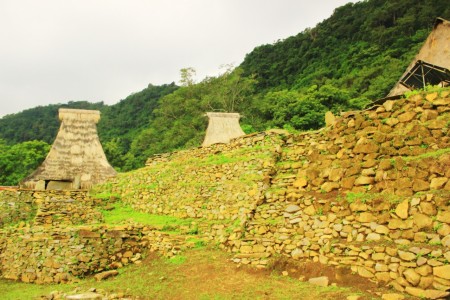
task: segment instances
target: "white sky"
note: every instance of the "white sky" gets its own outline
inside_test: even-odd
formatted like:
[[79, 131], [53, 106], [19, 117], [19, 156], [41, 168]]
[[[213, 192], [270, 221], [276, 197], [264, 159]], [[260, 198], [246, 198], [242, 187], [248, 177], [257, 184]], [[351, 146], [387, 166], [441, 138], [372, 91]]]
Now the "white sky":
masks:
[[83, 100], [94, 102], [103, 101], [108, 104], [113, 104], [133, 93], [142, 90], [150, 83], [157, 85], [179, 81], [180, 68], [191, 67], [197, 70], [197, 81], [217, 74], [221, 65], [233, 63], [236, 67], [253, 48], [295, 35], [308, 27], [312, 27], [330, 16], [335, 8], [354, 1], [344, 0], [120, 0], [0, 0], [0, 117], [40, 105]]

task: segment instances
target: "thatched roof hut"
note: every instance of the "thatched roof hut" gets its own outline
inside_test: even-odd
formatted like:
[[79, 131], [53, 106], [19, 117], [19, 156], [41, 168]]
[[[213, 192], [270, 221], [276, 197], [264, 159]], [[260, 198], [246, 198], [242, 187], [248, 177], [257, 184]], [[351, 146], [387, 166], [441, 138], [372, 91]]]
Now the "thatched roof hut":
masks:
[[411, 88], [414, 77], [417, 77], [426, 83], [431, 82], [432, 84], [441, 82], [450, 79], [448, 72], [450, 69], [450, 22], [441, 18], [437, 18], [433, 29], [418, 53], [406, 70], [400, 79], [391, 90], [387, 97], [401, 95], [410, 90]]
[[103, 182], [108, 178], [116, 175], [116, 171], [111, 166], [108, 162], [99, 139], [96, 126], [100, 118], [100, 112], [92, 110], [66, 109], [59, 109], [59, 118], [61, 122], [60, 129], [48, 155], [43, 163], [30, 175], [22, 181], [21, 186], [26, 188], [37, 189], [55, 189], [59, 190], [74, 189], [88, 189], [94, 184]]
[[203, 147], [218, 143], [229, 143], [231, 139], [239, 137], [245, 135], [239, 124], [240, 114], [238, 113], [223, 113], [209, 112], [205, 114], [209, 119], [209, 123], [206, 132], [205, 138], [202, 145]]

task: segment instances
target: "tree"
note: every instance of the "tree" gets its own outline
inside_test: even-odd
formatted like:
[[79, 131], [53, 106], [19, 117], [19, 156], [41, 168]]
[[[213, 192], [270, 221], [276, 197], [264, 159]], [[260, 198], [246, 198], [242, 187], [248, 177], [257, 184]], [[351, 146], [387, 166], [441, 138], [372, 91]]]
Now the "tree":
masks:
[[29, 141], [11, 146], [7, 146], [3, 140], [0, 140], [0, 185], [16, 185], [39, 166], [45, 158], [50, 149], [50, 145], [41, 141]]

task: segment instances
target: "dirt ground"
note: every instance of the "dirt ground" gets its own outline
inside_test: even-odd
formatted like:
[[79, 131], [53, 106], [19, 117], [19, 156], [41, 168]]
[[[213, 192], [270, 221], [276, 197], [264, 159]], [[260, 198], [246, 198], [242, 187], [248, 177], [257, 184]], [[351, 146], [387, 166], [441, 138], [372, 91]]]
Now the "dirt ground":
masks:
[[[395, 292], [382, 287], [379, 287], [367, 280], [351, 273], [348, 269], [337, 269], [316, 263], [301, 263], [280, 258], [270, 263], [270, 268], [261, 270], [250, 266], [239, 266], [230, 261], [231, 255], [221, 250], [204, 247], [185, 251], [179, 256], [169, 259], [153, 254], [146, 257], [141, 264], [126, 267], [119, 270], [119, 275], [97, 283], [91, 276], [76, 283], [61, 285], [36, 285], [0, 280], [0, 299], [35, 299], [40, 296], [45, 296], [56, 290], [62, 293], [73, 294], [73, 290], [84, 291], [95, 288], [105, 294], [122, 293], [129, 299], [268, 299], [297, 299], [346, 300], [348, 296], [359, 296], [358, 300], [381, 299], [381, 294]], [[301, 277], [308, 278], [328, 275], [331, 286], [325, 287], [318, 287], [298, 279]], [[288, 276], [282, 275], [282, 271], [288, 271]]]

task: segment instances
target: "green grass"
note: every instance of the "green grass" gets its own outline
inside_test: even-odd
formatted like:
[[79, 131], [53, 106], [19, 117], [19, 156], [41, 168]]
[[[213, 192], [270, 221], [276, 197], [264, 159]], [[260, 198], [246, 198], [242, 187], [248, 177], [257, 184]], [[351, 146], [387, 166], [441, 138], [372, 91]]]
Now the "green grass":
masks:
[[141, 265], [132, 265], [119, 269], [119, 275], [97, 283], [92, 277], [81, 279], [79, 283], [61, 284], [37, 285], [0, 280], [0, 292], [2, 300], [33, 299], [44, 295], [48, 295], [55, 290], [68, 293], [77, 288], [83, 293], [93, 287], [112, 293], [123, 292], [132, 298], [147, 299], [301, 299], [313, 299], [320, 298], [324, 300], [345, 299], [347, 295], [354, 295], [357, 291], [339, 287], [317, 287], [293, 278], [285, 277], [258, 271], [244, 267], [239, 268], [235, 265], [229, 262], [229, 254], [222, 251], [208, 248], [200, 248], [187, 251], [170, 259], [154, 256], [146, 258]]
[[169, 257], [169, 261], [171, 264], [178, 265], [185, 263], [185, 262], [187, 259], [187, 257], [182, 255], [178, 255], [174, 256], [170, 258]]
[[440, 94], [440, 93], [446, 90], [450, 90], [449, 89], [448, 87], [444, 87], [428, 85], [423, 89], [418, 89], [406, 92], [404, 95], [405, 95], [405, 97], [409, 99], [412, 96], [420, 94], [426, 94], [434, 92], [438, 92], [439, 96]]
[[173, 230], [182, 226], [190, 226], [193, 220], [194, 219], [183, 219], [171, 216], [163, 215], [157, 215], [140, 212], [135, 210], [130, 206], [125, 205], [122, 203], [114, 203], [114, 209], [107, 211], [101, 211], [104, 218], [104, 223], [113, 225], [122, 224], [131, 221], [146, 225], [150, 225], [160, 229]]
[[436, 158], [448, 153], [450, 153], [450, 148], [445, 148], [443, 149], [439, 149], [435, 151], [427, 152], [416, 156], [402, 157], [403, 160], [407, 161], [411, 161], [424, 159], [429, 158]]

